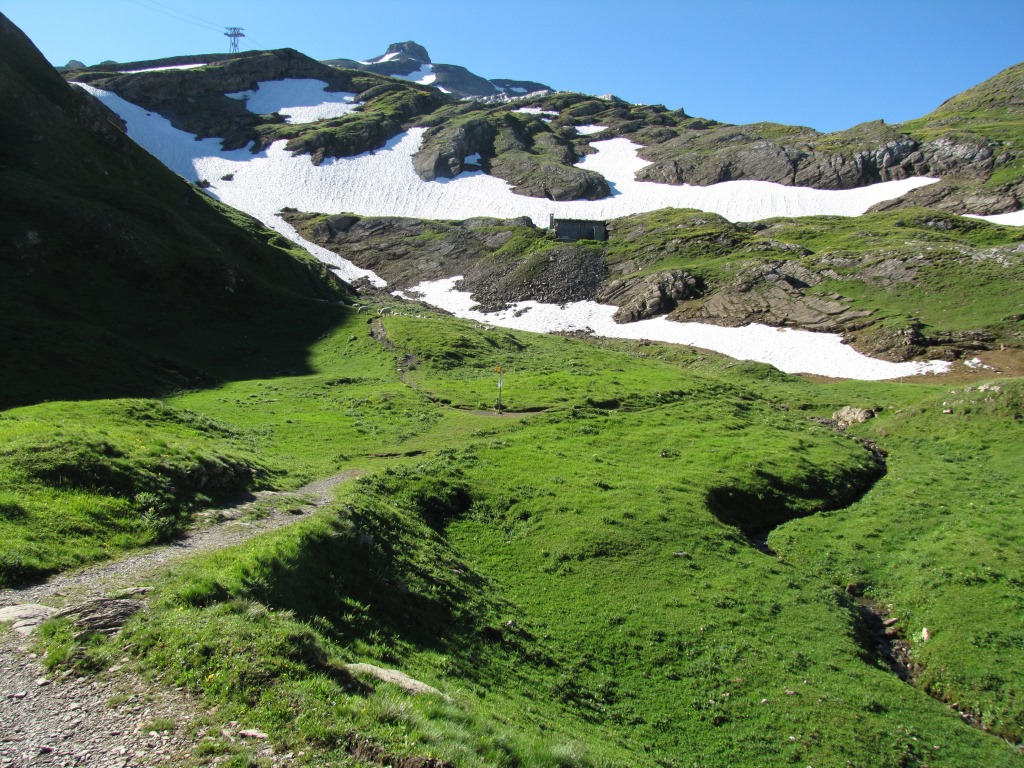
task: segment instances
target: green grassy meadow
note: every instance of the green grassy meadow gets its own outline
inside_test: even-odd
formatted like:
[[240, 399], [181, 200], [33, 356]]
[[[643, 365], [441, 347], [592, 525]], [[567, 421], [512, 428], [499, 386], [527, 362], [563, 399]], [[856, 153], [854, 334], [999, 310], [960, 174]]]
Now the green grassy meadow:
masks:
[[[1022, 387], [1010, 378], [993, 387], [928, 379], [908, 384], [809, 381], [771, 368], [664, 345], [580, 340], [491, 329], [431, 313], [377, 318], [351, 312], [307, 350], [304, 370], [265, 378], [228, 377], [222, 385], [159, 399], [56, 402], [11, 409], [0, 417], [5, 582], [10, 583], [144, 546], [186, 526], [193, 511], [225, 498], [165, 480], [216, 464], [243, 469], [222, 494], [260, 487], [292, 488], [343, 469], [360, 468], [369, 474], [339, 488], [336, 502], [306, 521], [175, 567], [158, 586], [152, 605], [113, 640], [73, 640], [67, 625], [49, 625], [44, 641], [50, 664], [101, 670], [122, 657], [163, 685], [186, 686], [212, 710], [203, 726], [216, 735], [229, 720], [264, 729], [278, 753], [302, 752], [307, 764], [352, 763], [361, 739], [388, 756], [433, 756], [459, 766], [944, 766], [1021, 764], [1021, 603], [1024, 554], [1014, 523], [1019, 518]], [[856, 605], [861, 598], [889, 606], [921, 672], [911, 686], [883, 662]], [[439, 689], [444, 696], [411, 696], [384, 682], [353, 678], [343, 665], [355, 661], [396, 668]], [[195, 763], [262, 764], [245, 746], [218, 736], [201, 740]], [[845, 404], [877, 409], [878, 417], [841, 434], [816, 422]], [[503, 414], [494, 410], [498, 365], [504, 369]], [[772, 527], [767, 554], [746, 537]], [[882, 469], [865, 438], [889, 454]]]

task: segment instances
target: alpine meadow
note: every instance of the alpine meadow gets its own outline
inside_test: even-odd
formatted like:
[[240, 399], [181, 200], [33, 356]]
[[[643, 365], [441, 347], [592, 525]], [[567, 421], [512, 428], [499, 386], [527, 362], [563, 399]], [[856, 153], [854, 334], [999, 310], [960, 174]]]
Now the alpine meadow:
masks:
[[53, 68], [16, 25], [0, 14], [0, 743], [0, 766], [521, 768], [1024, 767], [1024, 64], [1014, 65], [908, 123], [868, 122], [834, 134], [771, 123], [731, 125], [666, 107], [556, 90], [532, 80], [487, 79], [403, 41], [372, 60], [315, 60], [292, 48]]

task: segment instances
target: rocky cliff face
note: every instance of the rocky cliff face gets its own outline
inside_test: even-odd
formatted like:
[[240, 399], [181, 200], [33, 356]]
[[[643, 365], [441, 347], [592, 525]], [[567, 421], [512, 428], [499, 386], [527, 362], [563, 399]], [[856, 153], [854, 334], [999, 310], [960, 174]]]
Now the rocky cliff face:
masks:
[[[742, 179], [762, 180], [787, 185], [836, 190], [854, 188], [881, 182], [919, 176], [953, 176], [967, 180], [988, 179], [995, 170], [1010, 163], [1014, 156], [992, 140], [943, 137], [925, 143], [880, 122], [839, 134], [822, 135], [807, 129], [791, 129], [774, 125], [718, 126], [695, 130], [683, 129], [665, 141], [647, 146], [639, 154], [653, 163], [636, 174], [639, 179], [663, 183], [705, 185]], [[989, 203], [981, 212], [993, 212]]]
[[732, 126], [703, 121], [678, 122], [670, 127], [636, 132], [635, 140], [646, 145], [640, 154], [653, 163], [640, 171], [637, 178], [664, 183], [707, 185], [729, 180], [752, 179], [823, 189], [846, 189], [915, 176], [933, 176], [947, 179], [944, 187], [921, 190], [885, 207], [927, 205], [958, 213], [1001, 213], [1024, 208], [1024, 128], [1024, 65], [1018, 65], [951, 99], [930, 115], [892, 127], [878, 121], [830, 134], [821, 134], [811, 129], [767, 124]]

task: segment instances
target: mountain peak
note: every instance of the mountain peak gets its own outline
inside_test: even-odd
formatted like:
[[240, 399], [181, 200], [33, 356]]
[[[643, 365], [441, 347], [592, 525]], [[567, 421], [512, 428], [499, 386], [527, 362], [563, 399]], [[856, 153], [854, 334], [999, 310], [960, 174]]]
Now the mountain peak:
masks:
[[402, 54], [407, 57], [426, 64], [432, 63], [428, 51], [422, 46], [413, 41], [407, 41], [405, 42], [393, 43], [389, 45], [385, 56], [396, 54]]

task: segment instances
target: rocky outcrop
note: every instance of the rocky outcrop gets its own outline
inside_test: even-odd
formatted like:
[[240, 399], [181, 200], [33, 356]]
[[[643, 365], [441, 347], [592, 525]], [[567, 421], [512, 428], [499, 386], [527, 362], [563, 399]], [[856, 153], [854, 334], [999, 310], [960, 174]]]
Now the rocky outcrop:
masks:
[[[892, 127], [879, 120], [825, 135], [811, 129], [764, 123], [734, 126], [687, 119], [656, 128], [649, 120], [630, 137], [645, 145], [640, 155], [653, 163], [638, 173], [638, 178], [662, 183], [707, 185], [729, 180], [752, 179], [823, 189], [849, 189], [885, 181], [924, 176], [947, 179], [942, 188], [931, 187], [919, 189], [899, 201], [888, 201], [883, 209], [933, 204], [951, 212], [993, 214], [1024, 209], [1020, 165], [1022, 154], [1016, 124], [1021, 113], [1024, 65], [1017, 65], [948, 100], [930, 115]], [[991, 183], [998, 170], [1001, 183]]]
[[75, 75], [74, 79], [117, 94], [126, 100], [166, 117], [175, 127], [203, 138], [216, 137], [224, 138], [226, 148], [238, 148], [254, 138], [255, 127], [268, 122], [284, 122], [283, 118], [275, 119], [249, 113], [242, 101], [225, 97], [226, 93], [255, 90], [260, 81], [309, 78], [325, 80], [333, 91], [365, 90], [354, 86], [351, 78], [290, 48], [253, 55], [247, 55], [216, 62], [205, 68], [128, 73], [86, 71]]
[[478, 153], [481, 157], [480, 166], [490, 174], [508, 181], [516, 193], [555, 200], [601, 199], [611, 194], [607, 180], [599, 174], [574, 166], [578, 153], [572, 141], [555, 132], [542, 120], [533, 115], [512, 113], [502, 109], [487, 110], [477, 106], [454, 109], [451, 117], [435, 116], [431, 121], [436, 123], [425, 135], [420, 149], [413, 159], [414, 167], [421, 178], [429, 181], [440, 177], [452, 178], [465, 170], [465, 158]]
[[[290, 152], [310, 155], [317, 165], [326, 158], [351, 156], [382, 147], [389, 140], [406, 128], [410, 119], [434, 111], [451, 100], [435, 89], [364, 73], [330, 67], [290, 49], [217, 58], [203, 68], [130, 73], [91, 71], [74, 74], [74, 79], [116, 93], [124, 99], [167, 117], [175, 127], [203, 138], [221, 137], [225, 149], [236, 149], [251, 144], [254, 153], [280, 139], [287, 139]], [[329, 91], [353, 92], [362, 104], [361, 110], [325, 126], [321, 123], [289, 125], [281, 115], [257, 115], [246, 110], [245, 103], [226, 94], [257, 89], [259, 82], [286, 79], [316, 79], [327, 83]]]
[[853, 424], [862, 423], [874, 417], [874, 411], [865, 408], [861, 408], [854, 406], [845, 406], [839, 410], [832, 414], [832, 419], [841, 429]]
[[614, 279], [604, 285], [595, 297], [600, 303], [612, 304], [619, 307], [614, 316], [616, 322], [627, 323], [669, 313], [675, 309], [680, 301], [697, 298], [700, 294], [702, 280], [682, 270], [671, 270], [631, 279]]
[[344, 665], [344, 669], [355, 675], [365, 675], [395, 686], [406, 693], [414, 695], [427, 695], [444, 696], [438, 689], [413, 678], [400, 670], [388, 669], [365, 663], [352, 663]]
[[361, 267], [372, 270], [386, 279], [391, 287], [406, 288], [425, 280], [434, 280], [467, 273], [479, 262], [490, 257], [518, 234], [528, 237], [542, 237], [541, 233], [528, 218], [505, 220], [480, 218], [454, 222], [446, 222], [397, 217], [364, 217], [341, 215], [325, 217], [286, 211], [284, 218], [298, 228], [306, 238], [345, 257]]
[[607, 180], [602, 176], [594, 172], [546, 160], [525, 152], [510, 152], [494, 158], [489, 165], [491, 174], [507, 181], [513, 186], [513, 191], [519, 194], [558, 201], [602, 199], [611, 195]]
[[979, 179], [947, 178], [937, 183], [915, 189], [898, 198], [876, 204], [870, 211], [881, 211], [914, 208], [930, 208], [960, 214], [976, 214], [987, 215], [1013, 212], [1024, 208], [1024, 182], [999, 185], [991, 185]]
[[818, 331], [839, 332], [855, 321], [870, 316], [872, 312], [853, 310], [840, 296], [824, 297], [809, 295], [805, 290], [825, 279], [822, 275], [793, 262], [768, 261], [756, 263], [741, 271], [733, 282], [718, 286], [701, 301], [682, 305], [669, 316], [676, 320], [696, 320], [729, 326], [739, 326], [755, 323], [781, 327], [788, 326]]
[[452, 178], [463, 172], [465, 165], [465, 158], [475, 154], [483, 154], [494, 155], [494, 140], [497, 135], [497, 129], [486, 119], [482, 117], [472, 119], [453, 125], [443, 125], [427, 132], [421, 149], [413, 158], [414, 167], [418, 175], [427, 182], [440, 178]]
[[494, 156], [489, 161], [490, 173], [509, 182], [518, 194], [563, 201], [583, 199], [594, 200], [610, 196], [611, 191], [606, 179], [599, 174], [575, 166], [578, 154], [572, 142], [552, 131], [546, 123], [535, 116], [503, 112], [494, 117], [499, 123], [494, 145]]
[[637, 179], [672, 184], [708, 185], [728, 181], [747, 179], [832, 190], [849, 189], [886, 181], [929, 175], [941, 176], [952, 175], [985, 179], [997, 165], [1009, 162], [1009, 156], [998, 154], [995, 143], [957, 141], [947, 137], [921, 144], [909, 135], [900, 134], [872, 147], [835, 152], [824, 151], [816, 146], [827, 139], [814, 133], [799, 133], [782, 140], [769, 140], [761, 137], [758, 131], [731, 127], [704, 131], [698, 138], [688, 135], [669, 140], [640, 152], [641, 156], [656, 161], [638, 172]]

